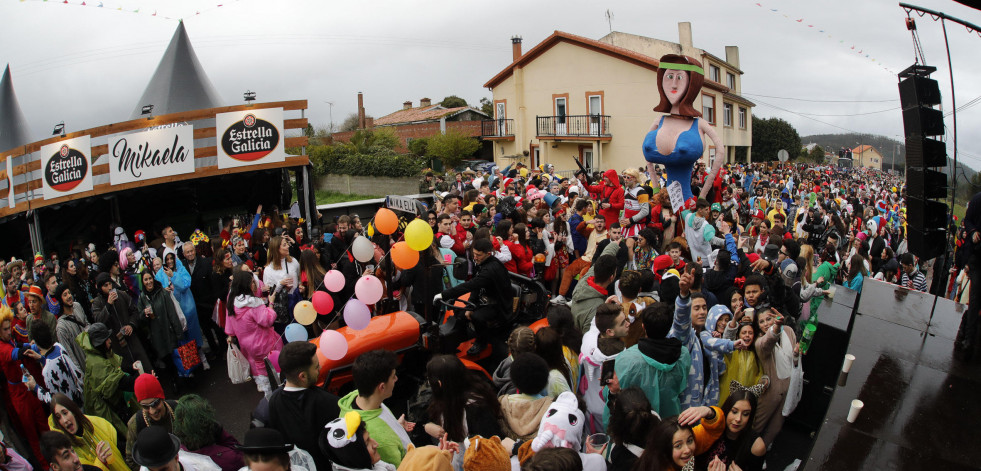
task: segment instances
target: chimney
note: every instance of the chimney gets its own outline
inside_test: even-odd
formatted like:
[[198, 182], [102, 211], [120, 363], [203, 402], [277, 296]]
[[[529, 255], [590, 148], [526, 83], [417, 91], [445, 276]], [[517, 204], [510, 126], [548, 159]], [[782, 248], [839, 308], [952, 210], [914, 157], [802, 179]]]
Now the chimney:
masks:
[[374, 125], [374, 118], [370, 117], [366, 117], [366, 128], [369, 129], [373, 129]]
[[512, 44], [513, 62], [518, 60], [522, 55], [522, 50], [521, 45], [522, 41], [522, 37], [516, 35], [511, 38]]
[[358, 129], [365, 129], [365, 112], [363, 104], [363, 96], [362, 92], [358, 92]]
[[739, 50], [738, 46], [725, 46], [726, 56], [726, 62], [737, 68], [740, 68], [739, 55]]
[[403, 110], [411, 109], [412, 107], [412, 101], [405, 101], [403, 104]]
[[420, 107], [427, 107], [431, 106], [431, 99], [429, 98], [422, 98], [420, 101]]
[[679, 22], [679, 42], [682, 47], [683, 52], [685, 48], [693, 48], [691, 22]]

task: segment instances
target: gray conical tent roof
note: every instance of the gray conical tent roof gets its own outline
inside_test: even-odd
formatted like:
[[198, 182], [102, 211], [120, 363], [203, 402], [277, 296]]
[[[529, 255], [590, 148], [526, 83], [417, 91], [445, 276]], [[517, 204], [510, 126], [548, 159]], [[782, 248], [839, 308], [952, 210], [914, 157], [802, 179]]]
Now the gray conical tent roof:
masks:
[[0, 151], [5, 151], [29, 143], [30, 139], [26, 121], [13, 88], [9, 65], [7, 65], [0, 81]]
[[148, 85], [132, 113], [131, 119], [141, 118], [142, 106], [153, 104], [153, 115], [157, 115], [222, 106], [222, 101], [198, 60], [186, 32], [183, 22], [180, 22], [168, 46]]

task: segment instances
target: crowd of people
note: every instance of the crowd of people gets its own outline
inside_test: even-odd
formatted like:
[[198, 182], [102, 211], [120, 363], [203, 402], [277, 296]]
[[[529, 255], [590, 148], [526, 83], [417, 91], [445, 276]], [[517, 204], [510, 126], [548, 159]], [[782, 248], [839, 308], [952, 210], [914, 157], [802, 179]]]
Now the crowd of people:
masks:
[[[171, 225], [132, 232], [114, 226], [111, 245], [79, 239], [64, 251], [1, 263], [0, 358], [4, 378], [3, 469], [225, 469], [463, 469], [759, 470], [795, 403], [794, 373], [817, 330], [820, 302], [840, 285], [861, 293], [866, 277], [925, 292], [947, 284], [929, 262], [907, 252], [903, 177], [872, 170], [785, 164], [726, 165], [712, 183], [701, 164], [692, 171], [691, 187], [705, 189], [687, 202], [671, 201], [663, 169], [632, 168], [562, 177], [549, 165], [529, 169], [520, 164], [500, 170], [424, 176], [419, 189], [435, 196], [425, 213], [403, 216], [402, 226], [416, 216], [430, 225], [434, 236], [414, 267], [397, 267], [389, 253], [403, 233], [382, 234], [369, 218], [347, 215], [312, 223], [260, 207], [249, 217], [229, 217], [219, 235], [196, 230], [183, 242]], [[385, 403], [398, 382], [399, 356], [384, 349], [363, 353], [352, 364], [353, 391], [340, 398], [317, 386], [321, 368], [316, 343], [286, 339], [296, 304], [327, 292], [334, 307], [303, 328], [308, 339], [346, 324], [338, 312], [354, 294], [357, 281], [368, 274], [381, 279], [384, 296], [370, 307], [374, 316], [407, 309], [435, 320], [440, 304], [469, 292], [473, 308], [457, 315], [476, 334], [471, 347], [460, 355], [433, 354], [425, 366], [425, 413], [397, 417]], [[214, 406], [195, 394], [166, 399], [163, 384], [178, 394], [189, 376], [207, 376], [212, 362], [224, 360], [231, 345], [241, 352], [267, 406], [265, 426], [251, 430], [241, 443], [215, 419]], [[544, 285], [552, 298], [533, 326], [515, 321], [511, 273]], [[965, 304], [970, 291], [965, 256], [951, 270], [948, 295]], [[370, 239], [375, 253], [365, 262], [351, 251], [360, 236]], [[264, 362], [275, 357], [284, 385], [269, 379]], [[328, 290], [324, 278], [335, 269], [344, 277], [343, 288]], [[467, 367], [460, 357], [478, 360], [488, 376]], [[979, 236], [969, 225], [958, 236], [961, 242]]]

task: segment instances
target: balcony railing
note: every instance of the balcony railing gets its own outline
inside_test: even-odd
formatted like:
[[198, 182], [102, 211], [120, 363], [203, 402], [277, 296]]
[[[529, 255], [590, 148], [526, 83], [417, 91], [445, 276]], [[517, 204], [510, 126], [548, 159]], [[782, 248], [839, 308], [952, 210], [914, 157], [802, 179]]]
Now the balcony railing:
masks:
[[563, 116], [538, 116], [536, 125], [537, 137], [552, 137], [560, 139], [564, 137], [612, 137], [610, 129], [610, 116], [604, 115], [567, 115]]
[[514, 137], [514, 132], [513, 119], [495, 119], [491, 120], [482, 120], [481, 125], [481, 137]]

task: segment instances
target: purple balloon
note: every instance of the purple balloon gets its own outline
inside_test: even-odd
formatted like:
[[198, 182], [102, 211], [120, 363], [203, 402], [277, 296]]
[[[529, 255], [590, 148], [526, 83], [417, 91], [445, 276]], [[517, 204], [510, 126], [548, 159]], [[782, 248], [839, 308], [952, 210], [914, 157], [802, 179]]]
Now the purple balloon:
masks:
[[355, 293], [358, 299], [359, 300], [366, 304], [374, 304], [380, 300], [383, 293], [383, 287], [381, 281], [376, 277], [372, 275], [367, 275], [360, 278], [355, 285]]
[[350, 299], [345, 306], [343, 316], [346, 323], [352, 330], [362, 330], [367, 327], [371, 319], [370, 309], [361, 301], [357, 299]]
[[335, 361], [341, 360], [346, 356], [348, 349], [348, 344], [344, 335], [335, 330], [324, 330], [320, 337], [320, 348], [325, 357]]
[[336, 270], [329, 270], [325, 275], [324, 280], [324, 284], [327, 289], [332, 292], [339, 292], [343, 289], [345, 284], [345, 280], [344, 276], [340, 271]]

